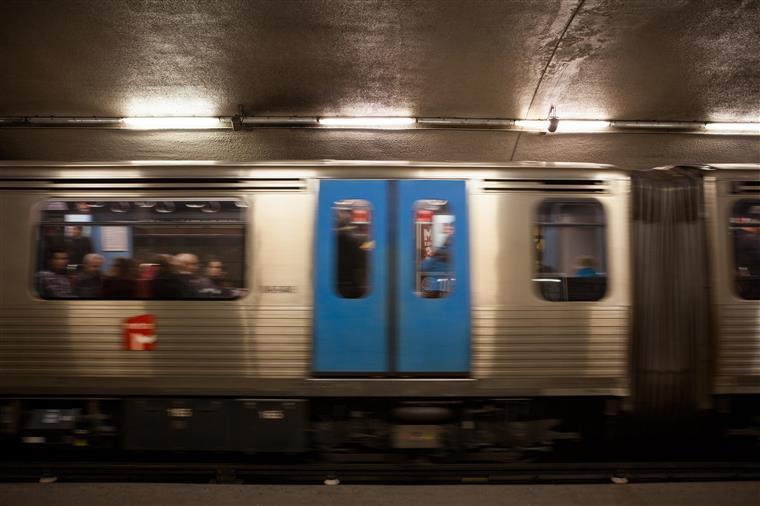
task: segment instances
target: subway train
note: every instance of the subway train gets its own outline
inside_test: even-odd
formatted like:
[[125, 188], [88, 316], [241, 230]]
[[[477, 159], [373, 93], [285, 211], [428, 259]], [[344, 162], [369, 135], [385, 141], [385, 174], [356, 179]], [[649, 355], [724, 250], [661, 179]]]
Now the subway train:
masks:
[[545, 451], [559, 441], [625, 438], [628, 432], [686, 434], [706, 416], [720, 434], [756, 435], [760, 401], [760, 165], [675, 166], [637, 172], [598, 164], [528, 162], [501, 164], [324, 161], [259, 163], [162, 162], [100, 163], [0, 162], [0, 273], [0, 445], [9, 448], [111, 448], [146, 451], [197, 451], [360, 456], [431, 453], [499, 458], [522, 451]]

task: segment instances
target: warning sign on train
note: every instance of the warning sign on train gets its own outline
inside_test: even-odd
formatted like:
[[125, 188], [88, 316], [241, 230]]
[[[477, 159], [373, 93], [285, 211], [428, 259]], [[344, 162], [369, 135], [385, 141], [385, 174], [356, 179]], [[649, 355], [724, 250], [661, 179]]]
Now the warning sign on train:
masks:
[[153, 315], [147, 314], [137, 316], [125, 319], [123, 325], [124, 346], [126, 350], [137, 351], [142, 351], [153, 350], [157, 339], [155, 325], [155, 320]]

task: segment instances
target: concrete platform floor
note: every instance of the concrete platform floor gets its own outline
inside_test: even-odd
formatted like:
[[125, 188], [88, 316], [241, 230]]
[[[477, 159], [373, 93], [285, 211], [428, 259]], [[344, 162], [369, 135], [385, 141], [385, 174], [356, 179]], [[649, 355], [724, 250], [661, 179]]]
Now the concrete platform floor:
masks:
[[481, 506], [486, 505], [515, 506], [595, 506], [599, 505], [632, 506], [760, 506], [760, 482], [709, 482], [703, 483], [556, 485], [457, 485], [417, 486], [341, 485], [333, 486], [291, 485], [208, 485], [186, 484], [78, 484], [64, 483], [42, 484], [0, 484], [0, 505], [5, 506], [100, 506], [196, 505], [211, 506], [243, 505], [248, 506], [288, 505], [329, 506], [398, 506], [402, 505], [423, 506]]

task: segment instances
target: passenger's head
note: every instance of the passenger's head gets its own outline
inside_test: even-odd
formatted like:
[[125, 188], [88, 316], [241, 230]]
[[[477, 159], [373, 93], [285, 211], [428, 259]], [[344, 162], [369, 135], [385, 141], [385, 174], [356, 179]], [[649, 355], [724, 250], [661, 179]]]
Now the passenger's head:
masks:
[[83, 229], [82, 226], [76, 225], [74, 226], [70, 226], [70, 229], [69, 227], [71, 237], [76, 238], [77, 238], [81, 237], [83, 233]]
[[176, 259], [179, 265], [179, 272], [187, 274], [194, 274], [198, 269], [198, 258], [196, 255], [189, 253], [181, 253], [176, 256]]
[[65, 270], [68, 264], [68, 253], [64, 250], [56, 249], [51, 251], [49, 261], [49, 267], [52, 271], [56, 272], [60, 272]]
[[206, 267], [206, 275], [210, 278], [219, 278], [223, 276], [223, 263], [218, 259], [212, 258], [207, 260]]
[[93, 273], [95, 272], [99, 272], [103, 264], [104, 260], [102, 256], [94, 253], [91, 253], [84, 256], [83, 261], [85, 271]]
[[578, 259], [578, 264], [580, 267], [587, 268], [592, 268], [596, 267], [596, 262], [592, 257], [588, 256], [583, 256]]

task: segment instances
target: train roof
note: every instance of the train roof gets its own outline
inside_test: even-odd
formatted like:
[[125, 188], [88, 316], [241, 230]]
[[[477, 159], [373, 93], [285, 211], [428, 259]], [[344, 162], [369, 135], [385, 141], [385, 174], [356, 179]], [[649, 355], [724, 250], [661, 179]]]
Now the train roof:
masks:
[[215, 161], [147, 161], [101, 162], [9, 161], [0, 162], [0, 179], [5, 181], [48, 182], [64, 183], [75, 180], [106, 183], [115, 180], [184, 180], [207, 181], [219, 179], [269, 179], [316, 178], [417, 179], [434, 178], [500, 178], [504, 177], [554, 179], [560, 178], [607, 179], [624, 179], [629, 177], [629, 172], [611, 165], [583, 163], [530, 162], [487, 163], [483, 162], [424, 162], [416, 161], [305, 160], [301, 161], [267, 161], [245, 162]]
[[539, 168], [562, 169], [588, 169], [593, 170], [618, 168], [609, 164], [585, 163], [525, 161], [513, 162], [493, 162], [409, 161], [392, 160], [388, 161], [378, 160], [324, 160], [254, 161], [250, 162], [189, 160], [185, 161], [163, 160], [107, 161], [16, 161], [10, 160], [0, 161], [0, 169], [9, 167], [40, 168], [80, 168], [95, 167], [99, 168], [114, 167], [158, 167], [165, 168], [182, 166], [207, 167], [253, 168], [260, 167], [294, 168], [345, 167], [446, 168]]

